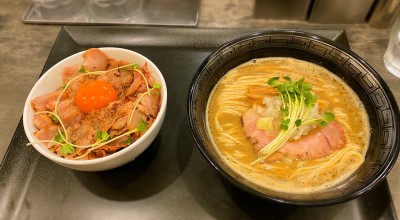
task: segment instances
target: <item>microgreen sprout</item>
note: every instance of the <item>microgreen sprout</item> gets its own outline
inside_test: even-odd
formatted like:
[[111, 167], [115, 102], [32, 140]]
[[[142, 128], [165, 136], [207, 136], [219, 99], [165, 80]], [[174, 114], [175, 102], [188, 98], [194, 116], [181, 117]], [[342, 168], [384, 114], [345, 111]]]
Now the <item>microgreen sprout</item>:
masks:
[[60, 132], [62, 133], [58, 133], [54, 138], [55, 141], [59, 143], [64, 143], [65, 136], [64, 132]]
[[105, 141], [109, 139], [110, 138], [110, 134], [109, 136], [108, 132], [104, 131], [98, 131], [96, 134], [96, 140], [100, 142], [101, 141]]
[[134, 70], [138, 70], [138, 65], [136, 64], [131, 64], [129, 65], [128, 65], [122, 68], [121, 69], [125, 71]]
[[53, 122], [58, 123], [59, 123], [59, 119], [54, 115], [49, 116], [52, 118]]
[[73, 154], [75, 152], [75, 148], [69, 144], [63, 144], [60, 149], [61, 153], [62, 154], [66, 155], [69, 154]]
[[[156, 89], [160, 89], [162, 87], [157, 83], [153, 83], [153, 88], [150, 88], [147, 80], [146, 76], [142, 73], [137, 64], [129, 64], [117, 67], [109, 70], [103, 71], [97, 71], [91, 72], [87, 71], [85, 66], [81, 65], [79, 70], [82, 74], [74, 77], [61, 87], [62, 91], [56, 100], [55, 109], [54, 111], [39, 111], [34, 114], [49, 114], [53, 121], [61, 125], [62, 131], [58, 127], [59, 133], [51, 140], [43, 140], [38, 142], [45, 143], [52, 143], [60, 146], [60, 150], [61, 154], [66, 155], [75, 153], [75, 148], [87, 148], [86, 153], [70, 159], [79, 159], [84, 157], [94, 150], [103, 146], [122, 137], [129, 136], [123, 143], [127, 145], [131, 144], [133, 141], [129, 135], [133, 134], [138, 132], [145, 133], [148, 125], [146, 121], [141, 120], [137, 127], [124, 133], [114, 137], [110, 136], [107, 131], [98, 131], [95, 136], [96, 142], [92, 144], [83, 146], [79, 146], [74, 144], [70, 142], [68, 137], [67, 130], [64, 125], [61, 119], [57, 114], [58, 104], [61, 98], [65, 92], [74, 81], [83, 76], [90, 75], [100, 75], [117, 70], [129, 70], [138, 72], [143, 78], [147, 88], [147, 92], [142, 94], [137, 100], [129, 119], [131, 121], [134, 113], [141, 99], [146, 95], [151, 95], [152, 90]], [[29, 143], [26, 145], [30, 145], [34, 143]]]
[[138, 131], [143, 133], [146, 132], [147, 125], [146, 120], [145, 122], [142, 118], [139, 124], [138, 123], [137, 129]]
[[302, 124], [302, 120], [301, 119], [297, 119], [295, 122], [296, 127], [298, 127]]
[[65, 134], [64, 132], [60, 132], [54, 137], [54, 141], [61, 145], [60, 150], [61, 154], [65, 155], [69, 154], [73, 154], [75, 151], [75, 147], [68, 143], [65, 143]]
[[79, 71], [79, 72], [83, 73], [87, 73], [89, 71], [87, 71], [85, 66], [83, 65], [81, 65]]
[[124, 144], [128, 145], [132, 143], [132, 138], [129, 138], [124, 141], [123, 142]]
[[153, 86], [153, 88], [160, 89], [161, 89], [161, 85], [157, 83], [154, 83]]
[[318, 97], [312, 93], [312, 85], [309, 83], [303, 78], [297, 81], [293, 81], [289, 76], [285, 76], [283, 82], [280, 82], [280, 77], [274, 77], [269, 79], [267, 83], [278, 90], [281, 100], [283, 101], [283, 105], [280, 110], [282, 117], [280, 128], [281, 128], [280, 132], [276, 138], [258, 152], [259, 157], [253, 164], [265, 159], [276, 151], [287, 142], [297, 129], [300, 126], [312, 123], [317, 123], [322, 126], [327, 125], [327, 123], [334, 120], [334, 114], [330, 112], [325, 112], [321, 119], [319, 118], [306, 121], [310, 111], [310, 109], [314, 107]]

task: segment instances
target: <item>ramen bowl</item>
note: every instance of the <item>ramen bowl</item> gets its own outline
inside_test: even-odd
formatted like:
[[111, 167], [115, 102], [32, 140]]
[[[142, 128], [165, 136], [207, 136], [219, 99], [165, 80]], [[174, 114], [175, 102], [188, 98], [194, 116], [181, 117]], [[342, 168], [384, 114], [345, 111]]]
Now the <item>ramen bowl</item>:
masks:
[[[325, 38], [312, 34], [299, 31], [286, 30], [284, 31], [276, 30], [255, 33], [238, 38], [223, 45], [209, 56], [201, 66], [191, 85], [188, 100], [188, 118], [191, 132], [197, 146], [208, 162], [228, 181], [239, 188], [254, 195], [270, 200], [287, 204], [306, 206], [327, 205], [347, 201], [373, 189], [382, 181], [394, 165], [399, 152], [399, 110], [393, 95], [386, 84], [375, 70], [361, 58], [347, 48]], [[233, 68], [251, 60], [265, 57], [289, 57], [313, 63], [325, 68], [342, 79], [355, 93], [363, 104], [368, 114], [371, 132], [368, 149], [365, 156], [365, 160], [357, 170], [343, 181], [331, 187], [307, 193], [301, 192], [284, 192], [260, 186], [242, 175], [226, 163], [214, 145], [212, 138], [209, 134], [206, 115], [208, 100], [213, 89], [224, 75]]]
[[75, 160], [63, 158], [55, 154], [49, 150], [46, 145], [39, 142], [33, 134], [37, 129], [33, 123], [34, 115], [34, 110], [32, 109], [31, 102], [35, 97], [55, 91], [63, 85], [61, 74], [65, 66], [71, 66], [83, 63], [82, 52], [77, 53], [66, 58], [56, 64], [43, 74], [33, 87], [28, 96], [24, 107], [23, 116], [23, 124], [26, 135], [33, 146], [37, 151], [45, 157], [58, 164], [72, 169], [86, 171], [98, 171], [107, 170], [118, 167], [127, 163], [134, 159], [147, 149], [156, 137], [163, 123], [166, 111], [167, 101], [167, 87], [163, 75], [154, 63], [143, 55], [130, 50], [119, 48], [105, 47], [107, 48], [98, 48], [102, 51], [109, 57], [119, 60], [124, 60], [130, 63], [138, 64], [139, 67], [146, 63], [148, 68], [156, 82], [161, 86], [161, 93], [160, 110], [154, 122], [144, 134], [138, 139], [128, 146], [112, 154], [99, 158], [87, 160]]

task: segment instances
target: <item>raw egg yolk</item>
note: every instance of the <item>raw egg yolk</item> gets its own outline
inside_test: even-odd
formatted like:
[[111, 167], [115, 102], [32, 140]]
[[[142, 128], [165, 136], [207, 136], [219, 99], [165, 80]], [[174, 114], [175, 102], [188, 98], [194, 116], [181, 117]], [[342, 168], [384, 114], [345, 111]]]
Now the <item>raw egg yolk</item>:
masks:
[[75, 98], [75, 103], [79, 110], [85, 113], [87, 113], [93, 110], [97, 110], [108, 105], [111, 102], [116, 101], [118, 97], [116, 91], [112, 85], [106, 82], [98, 80], [94, 80], [85, 83], [80, 86], [76, 93]]

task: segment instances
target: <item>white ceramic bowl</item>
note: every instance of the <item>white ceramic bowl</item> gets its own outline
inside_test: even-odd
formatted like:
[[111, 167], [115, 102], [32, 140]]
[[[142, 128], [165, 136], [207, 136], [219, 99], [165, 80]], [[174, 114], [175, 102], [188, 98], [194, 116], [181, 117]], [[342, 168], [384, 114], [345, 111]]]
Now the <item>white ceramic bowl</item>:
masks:
[[30, 92], [25, 103], [23, 114], [23, 123], [26, 135], [36, 150], [44, 156], [56, 163], [72, 169], [86, 171], [98, 171], [112, 169], [127, 163], [135, 158], [143, 152], [153, 141], [157, 135], [163, 123], [166, 111], [167, 101], [167, 87], [163, 76], [160, 71], [152, 61], [142, 55], [130, 50], [119, 48], [105, 47], [107, 48], [99, 48], [108, 56], [120, 60], [125, 60], [131, 63], [135, 63], [140, 66], [147, 62], [148, 68], [154, 78], [161, 86], [161, 104], [160, 111], [154, 123], [146, 132], [143, 136], [127, 147], [115, 153], [102, 158], [87, 160], [74, 160], [62, 158], [48, 150], [46, 146], [36, 142], [38, 141], [33, 134], [37, 129], [33, 123], [34, 113], [30, 103], [33, 98], [54, 91], [63, 85], [61, 74], [64, 67], [83, 63], [82, 52], [69, 56], [52, 67], [39, 79]]

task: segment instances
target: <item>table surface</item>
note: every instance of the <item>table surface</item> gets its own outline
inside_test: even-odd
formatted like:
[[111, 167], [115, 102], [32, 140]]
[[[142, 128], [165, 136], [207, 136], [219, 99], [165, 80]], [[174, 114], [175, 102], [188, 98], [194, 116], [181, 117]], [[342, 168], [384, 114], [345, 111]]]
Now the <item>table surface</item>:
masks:
[[[30, 0], [3, 0], [0, 4], [0, 59], [3, 63], [0, 67], [0, 110], [0, 122], [2, 126], [2, 132], [0, 132], [0, 161], [1, 161], [9, 145], [22, 114], [23, 106], [30, 90], [39, 77], [50, 51], [60, 29], [60, 25], [46, 25], [26, 24], [22, 23], [21, 18], [26, 9], [30, 5]], [[373, 28], [366, 24], [318, 24], [299, 21], [281, 21], [261, 19], [254, 19], [253, 14], [255, 0], [244, 1], [236, 0], [221, 0], [217, 1], [207, 0], [202, 0], [199, 9], [199, 18], [197, 28], [205, 27], [222, 28], [259, 28], [332, 29], [345, 29], [351, 49], [369, 63], [384, 79], [394, 94], [398, 104], [400, 105], [400, 87], [396, 85], [400, 80], [388, 72], [384, 66], [382, 58], [388, 42], [390, 30]], [[399, 158], [394, 167], [387, 177], [398, 217], [400, 212], [400, 160]]]

